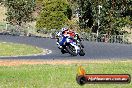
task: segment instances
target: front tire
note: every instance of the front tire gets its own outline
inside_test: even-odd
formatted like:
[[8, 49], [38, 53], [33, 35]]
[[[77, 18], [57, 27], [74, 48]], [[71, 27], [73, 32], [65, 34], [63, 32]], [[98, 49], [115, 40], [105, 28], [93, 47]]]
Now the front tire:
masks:
[[80, 56], [84, 56], [85, 54], [84, 50], [82, 50], [84, 49], [80, 50], [79, 54]]
[[70, 55], [71, 54], [73, 56], [77, 56], [78, 55], [75, 51], [73, 46], [69, 45], [67, 46], [66, 47], [66, 48]]

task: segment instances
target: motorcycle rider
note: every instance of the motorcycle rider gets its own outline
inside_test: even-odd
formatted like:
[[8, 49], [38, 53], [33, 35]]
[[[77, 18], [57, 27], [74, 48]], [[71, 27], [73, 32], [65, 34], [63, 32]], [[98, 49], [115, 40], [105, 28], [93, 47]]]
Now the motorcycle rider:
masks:
[[62, 28], [60, 32], [57, 33], [57, 35], [59, 38], [57, 40], [57, 44], [59, 49], [61, 49], [63, 45], [66, 40], [66, 38], [70, 36], [70, 34], [68, 34], [69, 30], [68, 28]]
[[[59, 31], [57, 34], [58, 38], [59, 37], [56, 43], [57, 43], [59, 49], [62, 49], [62, 47], [68, 36], [69, 37], [70, 37], [76, 41], [77, 38], [78, 39], [82, 47], [84, 48], [84, 47], [81, 42], [81, 40], [78, 34], [74, 32], [74, 31], [70, 29], [65, 27], [66, 28], [62, 28], [60, 33]], [[76, 39], [73, 38], [75, 38], [75, 37], [76, 35]]]

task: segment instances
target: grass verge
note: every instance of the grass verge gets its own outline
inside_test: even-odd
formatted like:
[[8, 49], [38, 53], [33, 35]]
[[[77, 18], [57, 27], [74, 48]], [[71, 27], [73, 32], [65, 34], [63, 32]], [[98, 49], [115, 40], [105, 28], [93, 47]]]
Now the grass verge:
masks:
[[[128, 84], [87, 84], [83, 86], [78, 85], [76, 82], [76, 77], [77, 69], [80, 64], [65, 64], [65, 66], [62, 62], [62, 64], [55, 65], [57, 64], [48, 64], [28, 65], [10, 66], [0, 66], [0, 88], [132, 88], [132, 83]], [[87, 73], [92, 74], [128, 74], [132, 75], [132, 62], [126, 61], [121, 62], [119, 61], [112, 61], [109, 63], [96, 63], [90, 62], [83, 64], [83, 66], [87, 72]]]
[[1, 44], [0, 42], [0, 56], [15, 56], [28, 55], [39, 54], [43, 52], [43, 50], [39, 48], [28, 45], [22, 44], [7, 43], [2, 42]]

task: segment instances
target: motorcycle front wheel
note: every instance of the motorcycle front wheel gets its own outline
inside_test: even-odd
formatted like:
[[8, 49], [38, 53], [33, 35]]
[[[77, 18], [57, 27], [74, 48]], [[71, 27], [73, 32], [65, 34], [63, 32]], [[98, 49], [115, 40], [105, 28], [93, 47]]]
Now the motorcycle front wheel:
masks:
[[77, 56], [78, 54], [76, 52], [75, 48], [71, 45], [67, 45], [66, 48], [70, 55], [71, 54], [73, 56]]
[[80, 56], [84, 56], [85, 54], [84, 50], [82, 50], [84, 49], [80, 50], [79, 54]]

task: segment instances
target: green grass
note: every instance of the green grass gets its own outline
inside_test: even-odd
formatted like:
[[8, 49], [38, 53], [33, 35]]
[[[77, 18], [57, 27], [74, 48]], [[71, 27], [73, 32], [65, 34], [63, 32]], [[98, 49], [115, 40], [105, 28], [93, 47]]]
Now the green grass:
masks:
[[0, 56], [16, 56], [25, 55], [38, 54], [42, 52], [43, 52], [43, 50], [39, 48], [27, 45], [21, 44], [7, 43], [0, 43]]
[[[128, 84], [87, 84], [83, 86], [78, 85], [76, 82], [76, 75], [78, 66], [77, 64], [73, 64], [71, 65], [28, 65], [14, 66], [10, 67], [2, 66], [0, 68], [0, 88], [132, 88], [132, 83]], [[92, 73], [95, 74], [124, 74], [124, 73], [128, 74], [128, 73], [132, 75], [132, 63], [128, 62], [115, 62], [111, 63], [94, 63], [84, 64], [83, 66], [87, 72], [87, 73], [92, 74]]]

